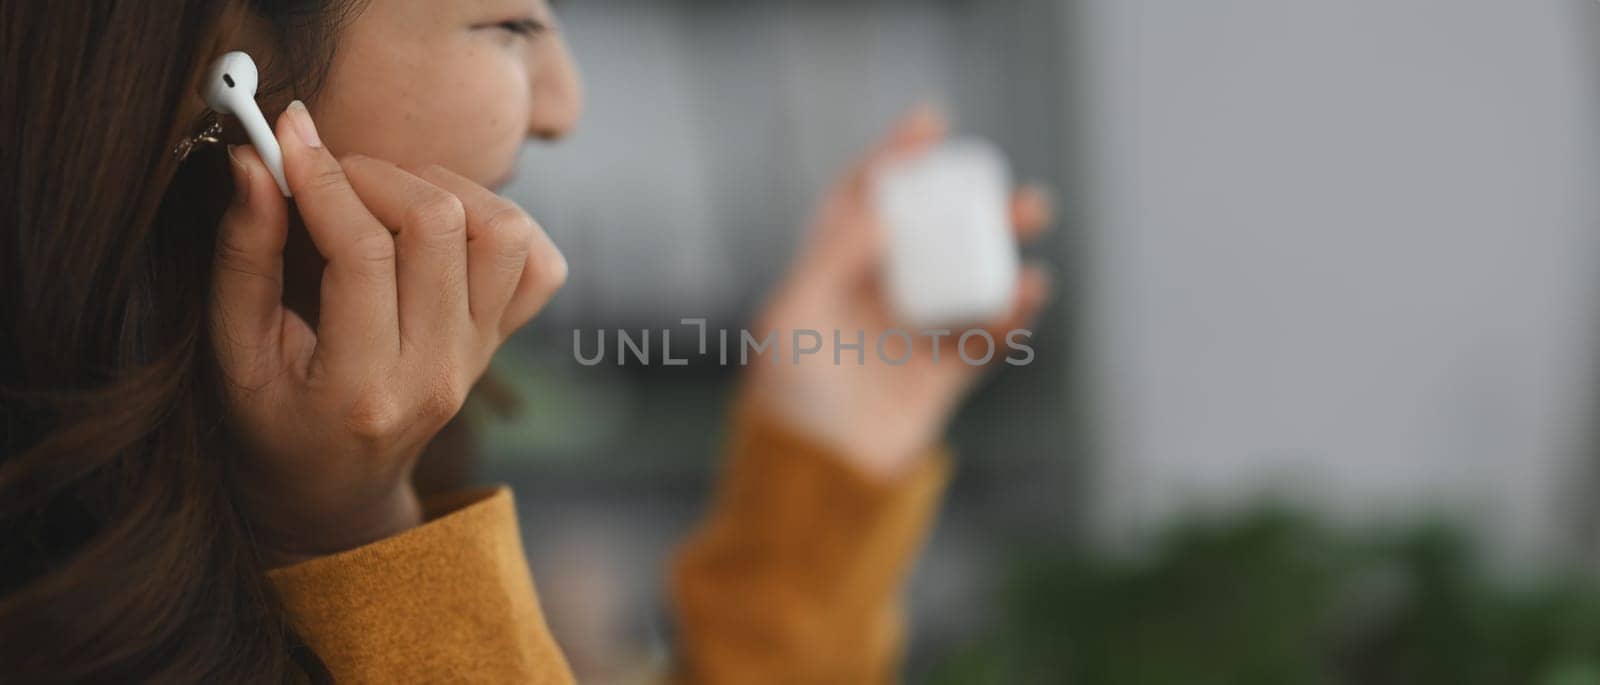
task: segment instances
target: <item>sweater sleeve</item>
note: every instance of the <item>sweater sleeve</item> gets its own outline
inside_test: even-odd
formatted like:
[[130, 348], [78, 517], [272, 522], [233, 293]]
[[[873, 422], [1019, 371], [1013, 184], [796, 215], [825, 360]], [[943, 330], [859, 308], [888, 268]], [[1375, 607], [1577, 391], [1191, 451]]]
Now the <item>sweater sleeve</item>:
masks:
[[572, 683], [569, 668], [546, 625], [523, 551], [511, 493], [505, 486], [490, 489], [453, 493], [426, 503], [427, 522], [410, 531], [340, 554], [319, 558], [268, 572], [298, 631], [326, 664], [338, 683], [462, 682]]
[[675, 679], [687, 683], [885, 683], [897, 680], [903, 629], [900, 593], [910, 566], [922, 544], [948, 477], [950, 459], [944, 446], [932, 446], [912, 471], [887, 484], [875, 481], [807, 437], [749, 410], [738, 410], [735, 417], [721, 489], [704, 524], [676, 555], [670, 589], [679, 625]]

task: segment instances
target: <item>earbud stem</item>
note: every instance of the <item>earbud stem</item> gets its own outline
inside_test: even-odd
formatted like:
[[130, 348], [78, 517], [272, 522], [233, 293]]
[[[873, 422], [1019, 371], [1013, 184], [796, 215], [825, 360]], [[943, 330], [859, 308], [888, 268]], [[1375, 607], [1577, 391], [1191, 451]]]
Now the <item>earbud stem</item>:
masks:
[[284, 174], [282, 152], [274, 133], [257, 107], [252, 106], [236, 108], [242, 110], [234, 113], [245, 128], [249, 138], [255, 146], [259, 155], [270, 171], [284, 197], [293, 197]]

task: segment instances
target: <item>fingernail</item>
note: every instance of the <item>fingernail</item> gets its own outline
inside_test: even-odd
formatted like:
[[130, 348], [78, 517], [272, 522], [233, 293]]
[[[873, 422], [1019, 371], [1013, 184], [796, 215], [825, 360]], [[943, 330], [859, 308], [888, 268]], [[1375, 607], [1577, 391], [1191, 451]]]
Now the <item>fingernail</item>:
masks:
[[238, 158], [238, 145], [227, 145], [227, 151], [235, 182], [235, 189], [232, 200], [232, 204], [239, 206], [248, 204], [251, 181], [250, 169]]
[[322, 148], [322, 143], [309, 112], [302, 101], [296, 100], [290, 103], [288, 110], [291, 121], [297, 133], [305, 144], [313, 148]]

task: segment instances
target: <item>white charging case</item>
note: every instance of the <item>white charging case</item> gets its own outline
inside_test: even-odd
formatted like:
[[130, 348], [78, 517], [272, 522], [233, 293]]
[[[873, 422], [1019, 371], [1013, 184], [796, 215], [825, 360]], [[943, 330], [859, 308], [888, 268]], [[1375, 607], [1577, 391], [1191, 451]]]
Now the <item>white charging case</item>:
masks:
[[885, 283], [890, 306], [903, 322], [923, 328], [992, 322], [1008, 313], [1014, 301], [1020, 258], [1010, 219], [1011, 174], [1004, 153], [987, 140], [955, 139], [913, 157], [897, 160], [879, 168], [871, 180], [871, 197], [887, 234], [888, 250], [885, 263]]

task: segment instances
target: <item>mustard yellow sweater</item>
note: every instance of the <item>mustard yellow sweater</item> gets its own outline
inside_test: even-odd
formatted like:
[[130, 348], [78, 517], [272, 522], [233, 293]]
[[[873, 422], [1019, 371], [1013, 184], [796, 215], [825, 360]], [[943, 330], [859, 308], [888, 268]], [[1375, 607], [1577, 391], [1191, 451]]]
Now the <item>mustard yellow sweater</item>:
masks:
[[[687, 683], [881, 683], [896, 680], [902, 634], [900, 595], [904, 577], [921, 544], [947, 478], [950, 460], [944, 447], [933, 447], [914, 470], [890, 484], [869, 480], [828, 449], [755, 412], [736, 409], [722, 485], [703, 525], [677, 553], [669, 583], [679, 628], [674, 679]], [[341, 683], [572, 683], [569, 666], [547, 628], [523, 551], [510, 490], [497, 487], [448, 495], [429, 501], [427, 523], [403, 534], [333, 556], [315, 559], [269, 573], [299, 629]]]

